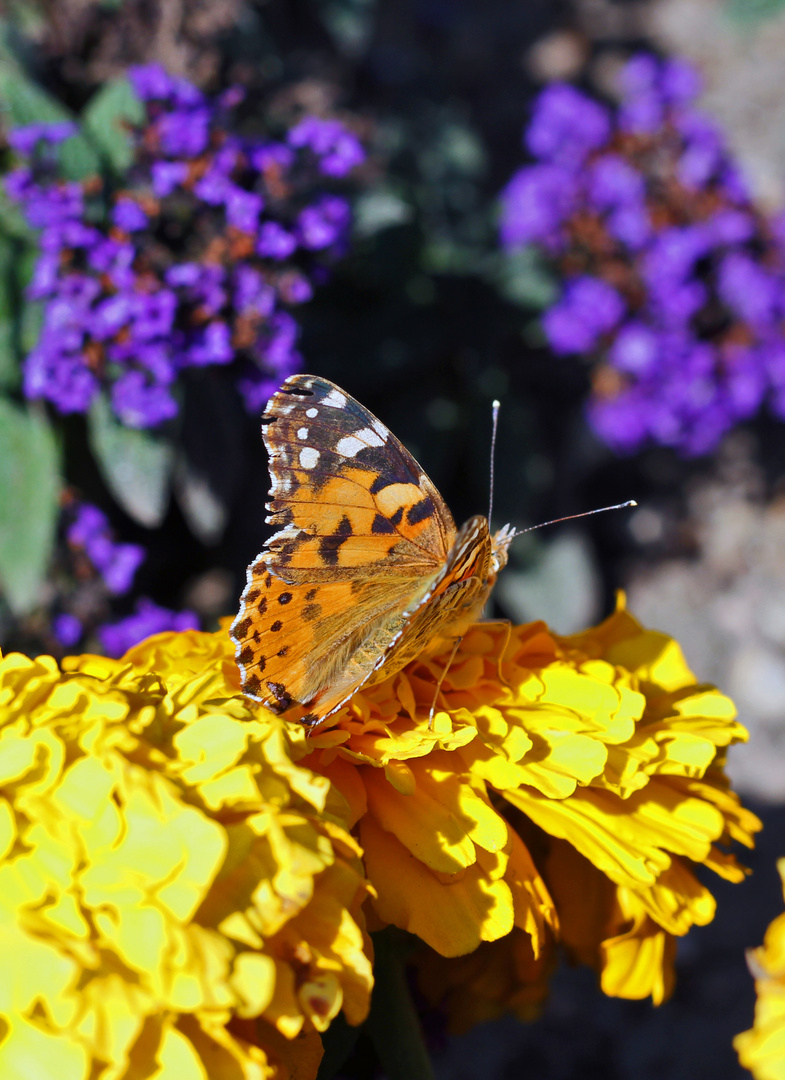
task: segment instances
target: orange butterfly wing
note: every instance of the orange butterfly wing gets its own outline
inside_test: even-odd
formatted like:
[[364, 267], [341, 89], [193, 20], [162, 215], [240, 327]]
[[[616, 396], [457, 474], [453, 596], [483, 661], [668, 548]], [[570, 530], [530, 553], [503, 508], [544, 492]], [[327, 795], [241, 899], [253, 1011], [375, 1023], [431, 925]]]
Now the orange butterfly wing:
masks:
[[277, 712], [297, 709], [303, 722], [313, 726], [325, 718], [386, 663], [415, 611], [442, 577], [457, 535], [452, 517], [435, 487], [401, 443], [363, 406], [326, 379], [305, 375], [291, 376], [269, 402], [263, 418], [263, 434], [270, 457], [271, 486], [268, 523], [282, 526], [249, 568], [247, 585], [231, 630], [245, 693]]

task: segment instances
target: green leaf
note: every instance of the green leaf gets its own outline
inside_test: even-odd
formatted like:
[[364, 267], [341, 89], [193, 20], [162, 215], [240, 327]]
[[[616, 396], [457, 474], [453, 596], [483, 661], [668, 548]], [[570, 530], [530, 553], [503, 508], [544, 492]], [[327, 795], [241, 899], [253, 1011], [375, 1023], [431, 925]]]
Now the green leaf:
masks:
[[374, 986], [370, 1012], [366, 1026], [382, 1068], [389, 1080], [434, 1080], [434, 1075], [418, 1017], [414, 1008], [405, 978], [404, 957], [409, 948], [407, 939], [394, 931], [386, 930], [374, 935]]
[[101, 394], [94, 401], [88, 415], [88, 428], [90, 445], [106, 484], [115, 499], [132, 518], [150, 529], [161, 524], [168, 506], [174, 457], [171, 441], [160, 434], [126, 427], [116, 418], [106, 395]]
[[19, 360], [16, 347], [15, 302], [14, 276], [15, 272], [15, 245], [7, 238], [0, 235], [0, 391], [15, 388], [19, 381]]
[[[68, 109], [14, 65], [4, 61], [0, 63], [0, 97], [12, 128], [37, 123], [75, 122], [75, 117]], [[64, 142], [59, 149], [59, 159], [64, 177], [73, 180], [79, 180], [99, 172], [100, 160], [96, 151], [84, 135], [80, 132]]]
[[109, 82], [93, 96], [81, 115], [84, 130], [112, 168], [119, 173], [126, 172], [133, 160], [133, 148], [126, 125], [143, 122], [144, 108], [127, 77]]
[[51, 557], [58, 511], [59, 475], [59, 456], [55, 438], [44, 412], [20, 408], [0, 397], [0, 584], [11, 610], [17, 615], [23, 615], [36, 606]]

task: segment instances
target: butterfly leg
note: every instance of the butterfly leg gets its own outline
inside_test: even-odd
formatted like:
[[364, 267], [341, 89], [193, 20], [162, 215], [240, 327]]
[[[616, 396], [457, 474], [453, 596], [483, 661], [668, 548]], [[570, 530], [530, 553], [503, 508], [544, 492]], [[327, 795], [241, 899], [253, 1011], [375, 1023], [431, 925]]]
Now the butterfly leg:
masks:
[[464, 636], [460, 636], [455, 641], [451, 653], [438, 681], [431, 706], [429, 714], [428, 730], [431, 731], [432, 727], [437, 701], [444, 680], [454, 660]]

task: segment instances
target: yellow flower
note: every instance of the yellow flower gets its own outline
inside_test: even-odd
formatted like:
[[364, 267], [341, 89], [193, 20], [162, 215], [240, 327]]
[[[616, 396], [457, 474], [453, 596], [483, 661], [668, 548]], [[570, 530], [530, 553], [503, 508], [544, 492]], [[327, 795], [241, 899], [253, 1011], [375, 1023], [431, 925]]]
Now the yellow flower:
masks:
[[[750, 952], [749, 963], [755, 976], [757, 997], [753, 1028], [736, 1036], [734, 1044], [742, 1066], [750, 1070], [756, 1080], [783, 1080], [785, 1076], [785, 914], [781, 914], [771, 923], [766, 932], [763, 946]], [[777, 866], [785, 889], [785, 858], [778, 860]]]
[[[321, 1054], [320, 1037], [340, 1010], [355, 1025], [367, 1012], [373, 972], [365, 919], [377, 930], [390, 923], [419, 936], [427, 948], [417, 963], [427, 998], [445, 1005], [455, 1030], [508, 1009], [529, 1018], [544, 999], [557, 947], [596, 969], [606, 994], [664, 1000], [670, 989], [675, 938], [714, 916], [714, 899], [693, 873], [699, 863], [736, 882], [745, 874], [726, 847], [732, 839], [749, 846], [759, 824], [731, 792], [723, 771], [726, 747], [745, 738], [730, 702], [714, 688], [696, 684], [675, 641], [644, 629], [621, 609], [599, 627], [562, 639], [542, 625], [475, 624], [446, 672], [447, 655], [419, 659], [397, 674], [359, 693], [312, 737], [242, 697], [228, 634], [157, 634], [118, 661], [92, 656], [68, 658], [61, 671], [52, 659], [8, 656], [0, 665], [0, 930], [13, 976], [0, 992], [0, 1077], [27, 1080], [33, 1060], [38, 1080], [119, 1080], [133, 1072], [166, 1080], [315, 1077]], [[433, 723], [428, 717], [441, 678]]]
[[179, 634], [152, 639], [120, 662], [89, 656], [68, 659], [62, 672], [51, 658], [10, 655], [0, 661], [0, 931], [7, 971], [0, 994], [0, 1075], [5, 1080], [117, 1080], [131, 1074], [175, 1080], [314, 1077], [321, 1057], [320, 1035], [341, 1008], [353, 1024], [364, 1019], [372, 981], [369, 945], [361, 910], [367, 889], [357, 843], [342, 824], [349, 808], [325, 778], [294, 763], [291, 736], [282, 722], [250, 707], [236, 691], [226, 648], [218, 635]]
[[[334, 727], [313, 736], [307, 764], [331, 779], [354, 809], [377, 918], [417, 934], [441, 956], [456, 957], [508, 935], [514, 926], [528, 934], [533, 958], [539, 962], [556, 934], [574, 958], [596, 966], [606, 994], [663, 1001], [671, 987], [675, 937], [713, 919], [714, 899], [693, 873], [693, 864], [703, 863], [730, 880], [741, 881], [745, 872], [722, 846], [735, 839], [750, 847], [759, 823], [730, 790], [723, 771], [725, 748], [746, 738], [730, 701], [713, 687], [696, 684], [675, 641], [644, 629], [621, 608], [600, 626], [569, 638], [556, 637], [543, 625], [476, 624], [467, 634], [445, 676], [446, 655], [417, 661], [390, 679], [356, 695], [338, 715]], [[591, 910], [578, 903], [577, 881], [592, 891]], [[428, 713], [441, 676], [440, 708], [429, 728]]]

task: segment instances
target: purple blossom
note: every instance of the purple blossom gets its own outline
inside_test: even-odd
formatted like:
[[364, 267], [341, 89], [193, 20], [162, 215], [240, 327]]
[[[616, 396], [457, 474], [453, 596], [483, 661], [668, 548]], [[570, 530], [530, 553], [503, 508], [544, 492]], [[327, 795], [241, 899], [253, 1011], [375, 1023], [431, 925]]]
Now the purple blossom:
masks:
[[545, 333], [555, 353], [583, 353], [598, 368], [588, 412], [593, 427], [613, 448], [626, 453], [650, 441], [673, 447], [686, 454], [707, 453], [730, 426], [755, 414], [764, 402], [785, 419], [785, 227], [755, 208], [718, 127], [692, 107], [701, 83], [693, 68], [681, 61], [635, 57], [622, 72], [623, 99], [612, 115], [573, 87], [549, 86], [535, 106], [526, 141], [536, 160], [513, 176], [502, 196], [501, 241], [507, 249], [530, 243], [540, 248], [562, 281], [561, 292], [542, 316]]
[[131, 232], [146, 228], [149, 223], [148, 218], [138, 202], [128, 197], [120, 196], [117, 200], [112, 211], [112, 219], [115, 225], [126, 231]]
[[129, 427], [136, 428], [154, 427], [176, 416], [178, 411], [177, 403], [168, 388], [160, 383], [146, 377], [144, 372], [137, 370], [125, 371], [111, 386], [111, 401], [114, 411], [123, 423]]
[[13, 133], [11, 143], [24, 162], [5, 177], [6, 191], [40, 235], [40, 252], [27, 295], [44, 303], [43, 328], [39, 342], [24, 361], [24, 394], [47, 399], [62, 412], [85, 412], [101, 388], [107, 391], [117, 418], [131, 427], [154, 427], [172, 418], [179, 411], [175, 383], [179, 372], [190, 366], [231, 365], [249, 403], [263, 384], [273, 386], [302, 363], [295, 347], [299, 328], [285, 309], [308, 301], [346, 246], [351, 221], [348, 201], [324, 189], [326, 178], [342, 177], [365, 158], [361, 145], [345, 125], [331, 118], [306, 117], [294, 127], [285, 143], [243, 138], [228, 129], [230, 111], [243, 97], [233, 89], [211, 102], [195, 87], [156, 64], [130, 69], [130, 79], [145, 108], [145, 118], [133, 132], [134, 160], [119, 191], [105, 206], [93, 185], [62, 180], [56, 155], [38, 152], [73, 133], [70, 125], [34, 125]]
[[78, 130], [76, 123], [65, 121], [67, 122], [43, 123], [36, 123], [8, 132], [7, 139], [10, 146], [19, 153], [27, 156], [31, 155], [40, 143], [56, 145], [76, 134]]
[[350, 210], [347, 201], [337, 196], [323, 196], [315, 204], [305, 207], [298, 217], [298, 232], [301, 244], [307, 249], [314, 250], [324, 249], [336, 243], [346, 230], [350, 219]]
[[365, 160], [365, 153], [358, 139], [337, 120], [322, 119], [314, 116], [308, 116], [299, 122], [288, 134], [289, 145], [296, 148], [309, 147], [320, 160], [319, 167], [324, 176], [343, 177]]
[[259, 231], [256, 248], [257, 253], [261, 256], [281, 261], [288, 259], [296, 249], [297, 242], [294, 236], [275, 221], [265, 221]]
[[52, 624], [52, 631], [59, 644], [65, 648], [70, 648], [77, 644], [83, 633], [83, 628], [81, 622], [76, 616], [66, 613], [62, 613], [54, 617]]
[[610, 132], [610, 116], [604, 107], [568, 85], [556, 83], [550, 86], [540, 95], [526, 135], [526, 145], [533, 155], [539, 159], [570, 168], [579, 167], [591, 151], [600, 147], [607, 142]]
[[99, 637], [106, 654], [117, 659], [141, 641], [155, 634], [170, 631], [180, 632], [199, 629], [199, 618], [192, 612], [187, 610], [178, 612], [159, 606], [149, 599], [144, 597], [137, 602], [134, 612], [126, 618], [99, 629]]
[[502, 197], [501, 237], [505, 247], [512, 247], [531, 242], [540, 242], [549, 247], [556, 247], [559, 241], [561, 227], [570, 215], [577, 193], [575, 180], [572, 174], [558, 167], [545, 164], [537, 164], [516, 174], [509, 183]]
[[590, 277], [582, 277], [570, 282], [560, 303], [550, 309], [544, 319], [544, 328], [552, 348], [556, 353], [586, 352], [593, 348], [599, 337], [613, 328], [624, 314], [624, 304], [620, 295], [609, 284]]
[[127, 593], [131, 588], [136, 571], [145, 558], [145, 550], [140, 545], [115, 543], [108, 520], [99, 508], [91, 504], [84, 503], [79, 505], [73, 513], [71, 522], [66, 532], [66, 538], [72, 546], [82, 550], [103, 579], [110, 593], [120, 595]]

